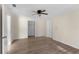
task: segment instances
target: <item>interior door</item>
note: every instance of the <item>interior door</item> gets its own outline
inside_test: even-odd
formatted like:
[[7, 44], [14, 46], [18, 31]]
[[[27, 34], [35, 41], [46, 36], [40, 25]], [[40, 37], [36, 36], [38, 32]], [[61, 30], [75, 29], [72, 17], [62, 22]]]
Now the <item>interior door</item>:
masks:
[[28, 36], [35, 36], [35, 21], [28, 21]]

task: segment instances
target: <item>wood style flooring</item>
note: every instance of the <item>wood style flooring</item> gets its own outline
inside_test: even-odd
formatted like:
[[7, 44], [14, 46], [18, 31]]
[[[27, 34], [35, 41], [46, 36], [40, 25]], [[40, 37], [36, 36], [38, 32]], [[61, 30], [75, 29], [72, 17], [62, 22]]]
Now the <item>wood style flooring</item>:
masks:
[[59, 42], [47, 37], [37, 37], [33, 38], [35, 37], [29, 37], [31, 38], [26, 39], [28, 38], [24, 39], [20, 39], [22, 40], [18, 39], [12, 42], [12, 44], [8, 52], [8, 54], [78, 54], [79, 53], [79, 49], [77, 49], [72, 47]]

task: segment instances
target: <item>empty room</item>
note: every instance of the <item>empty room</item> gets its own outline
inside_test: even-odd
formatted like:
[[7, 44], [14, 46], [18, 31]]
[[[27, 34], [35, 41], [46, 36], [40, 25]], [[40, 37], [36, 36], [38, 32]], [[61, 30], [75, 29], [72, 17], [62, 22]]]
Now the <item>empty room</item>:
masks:
[[78, 54], [79, 52], [79, 5], [77, 4], [3, 4], [2, 7], [2, 37], [5, 37], [3, 38], [2, 39], [2, 44], [3, 46], [2, 45], [3, 51], [1, 51], [5, 54]]

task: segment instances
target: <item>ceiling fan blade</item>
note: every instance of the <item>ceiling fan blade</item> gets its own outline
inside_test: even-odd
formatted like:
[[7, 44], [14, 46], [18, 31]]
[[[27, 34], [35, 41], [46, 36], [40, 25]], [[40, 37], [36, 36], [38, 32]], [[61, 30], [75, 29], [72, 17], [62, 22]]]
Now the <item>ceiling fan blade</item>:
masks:
[[32, 11], [35, 12], [36, 14], [36, 11]]
[[35, 11], [31, 11], [35, 14], [37, 14], [37, 12]]
[[38, 15], [36, 14], [31, 14], [34, 15]]
[[16, 7], [16, 4], [12, 4], [13, 7]]
[[48, 15], [48, 13], [40, 13], [43, 14]]
[[42, 12], [45, 12], [47, 10], [42, 10]]

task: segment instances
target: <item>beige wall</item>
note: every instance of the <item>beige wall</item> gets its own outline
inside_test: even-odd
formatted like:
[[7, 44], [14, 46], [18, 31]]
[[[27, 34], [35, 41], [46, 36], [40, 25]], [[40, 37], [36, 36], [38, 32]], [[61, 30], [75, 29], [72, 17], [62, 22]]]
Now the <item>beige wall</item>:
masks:
[[72, 11], [67, 14], [57, 16], [53, 18], [53, 39], [64, 43], [72, 46], [76, 48], [79, 48], [79, 12], [77, 9], [76, 11]]

